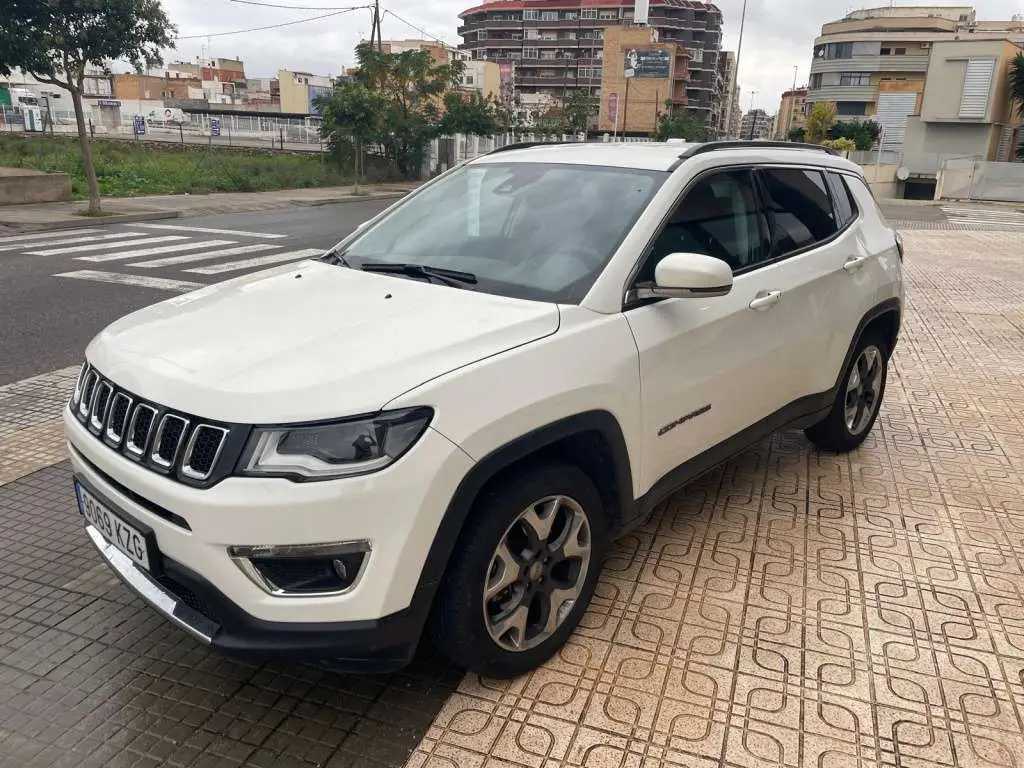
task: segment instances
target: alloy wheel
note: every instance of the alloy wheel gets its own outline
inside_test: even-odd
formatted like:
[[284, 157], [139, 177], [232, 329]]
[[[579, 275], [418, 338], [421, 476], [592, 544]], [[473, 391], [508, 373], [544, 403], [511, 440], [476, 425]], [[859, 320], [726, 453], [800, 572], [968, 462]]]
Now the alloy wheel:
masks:
[[492, 640], [505, 651], [522, 652], [534, 648], [552, 636], [565, 621], [583, 590], [590, 564], [592, 549], [590, 524], [583, 507], [569, 496], [556, 495], [540, 499], [523, 510], [506, 530], [492, 556], [483, 589], [483, 609], [486, 626]]
[[879, 405], [884, 373], [884, 359], [878, 347], [872, 345], [864, 348], [859, 355], [848, 380], [844, 406], [845, 424], [851, 435], [856, 436], [861, 434], [871, 422]]

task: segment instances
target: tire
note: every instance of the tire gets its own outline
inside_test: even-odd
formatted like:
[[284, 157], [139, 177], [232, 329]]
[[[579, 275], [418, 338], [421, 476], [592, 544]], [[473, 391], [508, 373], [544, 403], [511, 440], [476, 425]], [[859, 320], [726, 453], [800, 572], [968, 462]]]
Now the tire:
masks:
[[[820, 450], [833, 453], [846, 453], [854, 450], [862, 444], [873, 427], [881, 407], [885, 392], [889, 355], [888, 345], [881, 333], [870, 331], [863, 335], [856, 347], [850, 364], [842, 379], [831, 410], [823, 421], [805, 430], [805, 435]], [[857, 397], [858, 410], [847, 410], [847, 397]], [[873, 358], [878, 368], [871, 367]], [[870, 402], [865, 401], [871, 391]], [[865, 371], [868, 380], [865, 386]]]
[[[430, 618], [429, 633], [435, 647], [457, 665], [488, 678], [503, 679], [522, 675], [541, 665], [561, 648], [581, 620], [593, 594], [603, 562], [607, 532], [606, 514], [599, 493], [587, 475], [574, 465], [560, 463], [530, 467], [509, 477], [477, 500], [458, 542]], [[545, 525], [550, 532], [546, 547], [539, 546]], [[488, 586], [496, 591], [491, 600], [484, 599]], [[559, 559], [562, 555], [584, 550], [586, 554]], [[544, 622], [554, 614], [553, 625]]]

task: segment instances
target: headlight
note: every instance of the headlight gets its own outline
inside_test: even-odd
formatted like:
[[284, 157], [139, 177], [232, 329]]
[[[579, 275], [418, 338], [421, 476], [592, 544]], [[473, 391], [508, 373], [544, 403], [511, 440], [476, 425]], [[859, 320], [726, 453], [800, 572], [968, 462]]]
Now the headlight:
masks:
[[288, 477], [299, 480], [324, 480], [370, 473], [383, 469], [401, 457], [424, 433], [433, 415], [430, 408], [414, 408], [381, 413], [376, 416], [305, 426], [254, 429], [240, 463], [243, 475]]

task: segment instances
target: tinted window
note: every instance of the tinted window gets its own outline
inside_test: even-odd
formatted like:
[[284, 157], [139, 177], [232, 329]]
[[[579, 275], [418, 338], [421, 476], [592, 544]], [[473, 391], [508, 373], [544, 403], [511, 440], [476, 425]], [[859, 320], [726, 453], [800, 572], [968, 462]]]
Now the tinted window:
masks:
[[773, 242], [773, 255], [780, 256], [807, 247], [832, 237], [838, 229], [833, 208], [822, 172], [797, 169], [765, 169], [760, 172], [766, 194], [766, 201], [771, 215]]
[[847, 226], [856, 216], [856, 207], [847, 184], [841, 175], [828, 172], [827, 177], [838, 222], [840, 228]]
[[688, 191], [657, 239], [652, 252], [638, 278], [639, 283], [653, 281], [655, 265], [665, 256], [675, 252], [698, 253], [716, 257], [728, 262], [735, 272], [764, 259], [767, 253], [767, 225], [759, 208], [751, 171], [737, 170], [710, 175], [700, 180]]
[[344, 258], [357, 270], [364, 262], [398, 262], [471, 272], [479, 279], [475, 290], [518, 298], [578, 304], [669, 173], [610, 167], [543, 163], [513, 162], [472, 165], [459, 169], [408, 199], [350, 243], [343, 251]]

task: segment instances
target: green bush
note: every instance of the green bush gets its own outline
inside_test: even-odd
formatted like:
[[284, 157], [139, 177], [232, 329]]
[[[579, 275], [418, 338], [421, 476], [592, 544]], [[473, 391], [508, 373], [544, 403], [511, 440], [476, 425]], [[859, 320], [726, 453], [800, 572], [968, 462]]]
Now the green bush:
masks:
[[[179, 145], [104, 139], [92, 142], [93, 157], [101, 194], [108, 197], [128, 197], [141, 195], [224, 192], [248, 192], [346, 185], [351, 182], [351, 175], [333, 163], [323, 161], [318, 154], [283, 153], [254, 149], [211, 148], [200, 145]], [[77, 139], [65, 137], [31, 137], [0, 133], [0, 166], [25, 168], [51, 172], [63, 172], [71, 175], [73, 195], [78, 199], [86, 197], [85, 174]]]

